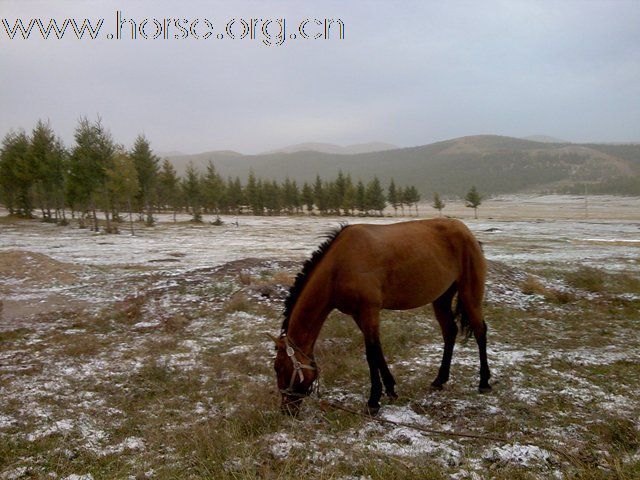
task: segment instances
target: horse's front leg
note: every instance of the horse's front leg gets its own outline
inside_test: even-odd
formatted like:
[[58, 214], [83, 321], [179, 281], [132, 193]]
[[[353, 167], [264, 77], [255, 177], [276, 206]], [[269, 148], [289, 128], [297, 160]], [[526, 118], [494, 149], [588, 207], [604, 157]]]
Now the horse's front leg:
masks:
[[393, 399], [397, 398], [395, 391], [395, 380], [392, 375], [385, 360], [379, 337], [379, 309], [364, 311], [355, 316], [356, 322], [362, 331], [364, 336], [366, 356], [370, 372], [371, 386], [370, 395], [367, 404], [367, 411], [371, 414], [376, 414], [380, 408], [380, 399], [382, 395], [382, 384], [384, 383], [386, 394]]

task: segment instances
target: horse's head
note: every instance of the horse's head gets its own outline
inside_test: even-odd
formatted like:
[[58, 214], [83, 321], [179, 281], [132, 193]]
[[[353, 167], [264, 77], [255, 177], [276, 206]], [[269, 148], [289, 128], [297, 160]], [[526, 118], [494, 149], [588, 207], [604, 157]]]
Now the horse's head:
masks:
[[283, 412], [295, 416], [298, 414], [303, 398], [310, 393], [314, 382], [318, 375], [318, 370], [314, 360], [300, 351], [285, 335], [278, 338], [270, 336], [275, 342], [276, 348], [276, 355], [274, 366], [276, 372], [278, 388], [282, 397], [281, 408]]

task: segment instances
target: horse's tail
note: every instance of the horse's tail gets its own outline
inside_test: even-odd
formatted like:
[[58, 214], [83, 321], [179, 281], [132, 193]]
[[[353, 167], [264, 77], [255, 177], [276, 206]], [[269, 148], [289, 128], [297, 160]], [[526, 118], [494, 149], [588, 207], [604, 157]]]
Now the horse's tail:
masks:
[[484, 295], [485, 281], [487, 267], [482, 248], [482, 244], [476, 240], [473, 236], [470, 236], [467, 247], [463, 253], [463, 266], [462, 273], [458, 281], [458, 297], [455, 310], [455, 314], [461, 334], [468, 339], [472, 334], [485, 328], [484, 321], [482, 317], [482, 303]]
[[459, 331], [463, 339], [467, 339], [470, 338], [473, 332], [470, 321], [469, 317], [465, 311], [463, 303], [458, 296], [456, 299], [456, 304], [454, 314], [455, 320], [458, 325]]

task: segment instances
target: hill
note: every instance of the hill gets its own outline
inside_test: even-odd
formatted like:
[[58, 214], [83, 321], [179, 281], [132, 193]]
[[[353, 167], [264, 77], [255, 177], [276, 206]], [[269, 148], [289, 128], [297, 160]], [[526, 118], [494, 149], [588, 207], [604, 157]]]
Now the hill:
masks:
[[203, 170], [208, 161], [212, 161], [224, 176], [245, 178], [251, 168], [260, 178], [283, 180], [286, 176], [299, 182], [312, 181], [318, 173], [322, 178], [333, 178], [340, 170], [356, 179], [368, 180], [376, 175], [386, 184], [392, 177], [400, 185], [415, 185], [423, 195], [430, 195], [434, 190], [444, 194], [462, 194], [474, 183], [481, 192], [494, 194], [527, 191], [583, 191], [585, 181], [593, 186], [590, 191], [606, 193], [640, 193], [640, 145], [622, 145], [550, 143], [493, 135], [478, 135], [458, 138], [422, 146], [348, 155], [313, 151], [303, 151], [254, 155], [241, 155], [234, 152], [210, 152], [201, 154], [170, 157], [180, 173], [190, 161]]
[[529, 135], [531, 136], [523, 137], [523, 139], [528, 140], [546, 143], [570, 143], [568, 141], [549, 136], [545, 135]]
[[262, 154], [285, 153], [292, 153], [306, 151], [312, 151], [331, 154], [339, 154], [343, 155], [352, 154], [356, 154], [398, 149], [399, 147], [392, 144], [381, 142], [371, 142], [344, 146], [328, 143], [309, 142], [289, 146], [278, 149], [265, 152]]

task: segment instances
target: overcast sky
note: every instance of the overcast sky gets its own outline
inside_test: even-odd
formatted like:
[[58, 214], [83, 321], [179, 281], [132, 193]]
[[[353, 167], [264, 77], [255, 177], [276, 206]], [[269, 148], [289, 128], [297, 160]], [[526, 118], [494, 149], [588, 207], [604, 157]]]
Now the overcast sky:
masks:
[[[573, 141], [640, 142], [640, 1], [567, 1], [427, 2], [320, 1], [94, 2], [68, 1], [48, 2], [0, 0], [0, 21], [5, 18], [12, 28], [17, 17], [26, 24], [37, 16], [47, 24], [52, 16], [61, 24], [65, 18], [105, 20], [98, 40], [75, 40], [70, 29], [63, 40], [43, 40], [36, 29], [28, 40], [8, 38], [4, 26], [0, 24], [0, 136], [18, 126], [30, 130], [39, 118], [48, 119], [67, 144], [71, 144], [76, 121], [82, 114], [94, 119], [99, 113], [117, 141], [129, 146], [138, 133], [146, 133], [156, 151], [176, 150], [189, 153], [225, 149], [255, 153], [299, 142], [314, 141], [348, 144], [382, 140], [402, 146], [420, 145], [454, 137], [486, 133], [514, 136], [545, 134]], [[286, 40], [283, 45], [265, 46], [259, 39], [106, 39], [106, 35], [115, 31], [115, 12], [119, 9], [127, 19], [210, 19], [217, 34], [230, 19], [247, 19], [286, 18], [287, 34], [296, 33], [299, 22], [306, 18], [341, 18], [345, 26], [344, 40]], [[149, 23], [146, 32], [152, 35], [156, 28]]]

